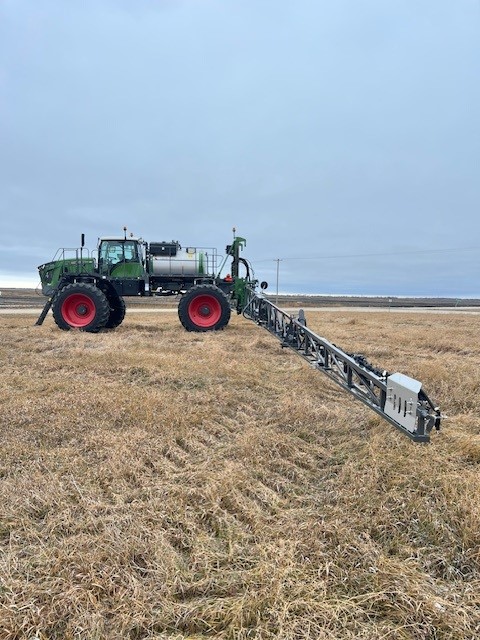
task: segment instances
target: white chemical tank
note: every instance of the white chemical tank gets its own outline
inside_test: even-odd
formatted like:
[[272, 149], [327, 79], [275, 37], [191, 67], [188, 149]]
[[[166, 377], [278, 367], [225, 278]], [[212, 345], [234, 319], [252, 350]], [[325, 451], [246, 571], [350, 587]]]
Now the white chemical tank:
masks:
[[153, 275], [160, 276], [192, 276], [197, 277], [214, 275], [216, 268], [216, 260], [217, 254], [215, 249], [209, 249], [193, 247], [182, 248], [178, 242], [159, 242], [157, 243], [150, 243], [149, 248], [150, 271]]

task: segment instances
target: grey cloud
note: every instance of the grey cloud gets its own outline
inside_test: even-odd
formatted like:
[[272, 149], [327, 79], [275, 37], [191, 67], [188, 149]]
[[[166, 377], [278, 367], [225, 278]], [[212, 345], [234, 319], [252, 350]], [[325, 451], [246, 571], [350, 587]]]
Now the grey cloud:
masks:
[[[0, 273], [36, 273], [37, 264], [50, 258], [59, 246], [72, 246], [85, 231], [91, 247], [98, 236], [119, 231], [126, 224], [147, 239], [178, 239], [184, 243], [223, 246], [230, 238], [232, 224], [248, 239], [247, 254], [269, 280], [276, 269], [267, 261], [281, 256], [283, 290], [450, 295], [478, 293], [478, 260], [476, 252], [396, 254], [400, 251], [480, 247], [478, 166], [480, 158], [480, 40], [478, 30], [479, 6], [465, 0], [454, 3], [428, 1], [418, 6], [370, 0], [366, 3], [286, 2], [112, 2], [63, 3], [24, 1], [2, 3], [0, 11], [0, 208], [2, 223]], [[289, 261], [287, 257], [390, 253], [390, 257]]]

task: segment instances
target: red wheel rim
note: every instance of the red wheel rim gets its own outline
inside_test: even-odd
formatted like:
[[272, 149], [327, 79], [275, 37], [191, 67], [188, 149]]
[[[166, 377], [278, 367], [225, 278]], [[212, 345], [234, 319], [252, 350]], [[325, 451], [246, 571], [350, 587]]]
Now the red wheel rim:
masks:
[[86, 295], [79, 293], [68, 296], [63, 303], [61, 309], [61, 313], [64, 320], [72, 327], [84, 327], [91, 323], [95, 317], [96, 313], [96, 308], [91, 298]]
[[200, 327], [207, 328], [213, 327], [221, 318], [222, 310], [220, 302], [213, 296], [205, 294], [196, 297], [191, 301], [188, 308], [188, 312], [190, 320]]

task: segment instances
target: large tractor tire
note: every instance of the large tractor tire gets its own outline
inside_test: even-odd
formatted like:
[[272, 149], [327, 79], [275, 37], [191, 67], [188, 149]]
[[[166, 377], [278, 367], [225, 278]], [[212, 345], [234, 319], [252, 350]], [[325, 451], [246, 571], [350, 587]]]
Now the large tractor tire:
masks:
[[110, 315], [110, 307], [107, 298], [103, 292], [93, 285], [85, 283], [70, 284], [66, 286], [57, 293], [52, 303], [52, 310], [54, 319], [59, 328], [63, 330], [77, 329], [83, 331], [95, 333], [105, 327]]
[[115, 293], [110, 293], [107, 297], [110, 309], [109, 317], [104, 328], [111, 329], [118, 327], [123, 321], [125, 317], [126, 313], [126, 306], [124, 301], [122, 297]]
[[178, 308], [178, 312], [179, 318], [182, 324], [187, 331], [201, 332], [221, 330], [227, 325], [230, 319], [231, 311], [228, 299], [224, 293], [217, 287], [213, 285], [197, 285], [188, 290], [181, 298]]

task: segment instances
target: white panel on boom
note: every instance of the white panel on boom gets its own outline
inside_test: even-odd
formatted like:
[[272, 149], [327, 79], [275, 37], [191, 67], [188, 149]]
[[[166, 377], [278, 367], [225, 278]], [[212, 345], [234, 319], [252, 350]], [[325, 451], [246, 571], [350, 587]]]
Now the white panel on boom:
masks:
[[418, 381], [403, 374], [399, 373], [395, 373], [387, 377], [387, 395], [384, 410], [385, 414], [392, 418], [407, 430], [412, 433], [416, 431], [416, 417], [418, 397], [422, 384]]

